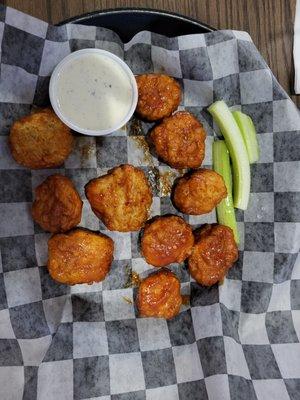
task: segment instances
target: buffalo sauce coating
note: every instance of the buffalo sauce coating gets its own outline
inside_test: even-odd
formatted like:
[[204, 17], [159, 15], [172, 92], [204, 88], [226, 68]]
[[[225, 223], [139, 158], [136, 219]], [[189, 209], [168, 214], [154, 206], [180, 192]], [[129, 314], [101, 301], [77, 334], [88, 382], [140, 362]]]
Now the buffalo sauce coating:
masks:
[[143, 171], [128, 164], [111, 169], [107, 174], [92, 180], [85, 186], [85, 192], [88, 199], [94, 212], [104, 223], [108, 229], [112, 230], [125, 232], [138, 230], [143, 226], [147, 219], [152, 200], [152, 192], [148, 181]]
[[171, 77], [161, 74], [144, 74], [136, 77], [138, 89], [138, 101], [136, 111], [140, 116], [150, 121], [154, 121], [170, 115], [174, 111], [176, 110], [179, 105], [181, 97], [181, 89], [179, 83]]
[[64, 232], [74, 227], [80, 223], [82, 210], [82, 201], [71, 180], [63, 175], [55, 174], [50, 176], [35, 189], [35, 200], [32, 207], [32, 215], [34, 220], [45, 230], [53, 233]]
[[159, 157], [172, 167], [177, 169], [186, 168], [198, 168], [201, 164], [205, 155], [205, 142], [206, 134], [202, 125], [193, 115], [188, 112], [183, 111], [179, 111], [164, 120], [152, 130], [150, 136]]
[[48, 243], [48, 262], [47, 267], [52, 278], [57, 281], [66, 284], [73, 284], [98, 282], [104, 279], [110, 268], [111, 263], [113, 259], [114, 244], [111, 238], [105, 235], [96, 233], [83, 229], [77, 229], [64, 234], [57, 234], [51, 237]]
[[180, 178], [175, 186], [173, 198], [174, 205], [183, 213], [193, 215], [199, 215], [207, 213], [213, 210], [216, 206], [227, 194], [227, 190], [222, 176], [212, 170], [206, 169], [199, 169]]
[[173, 184], [176, 177], [176, 174], [172, 171], [166, 171], [164, 172], [160, 172], [159, 178], [160, 180], [160, 192], [162, 197], [165, 197], [170, 195], [172, 190]]
[[195, 244], [193, 248], [192, 253], [188, 260], [189, 270], [193, 278], [199, 283], [206, 286], [210, 286], [222, 280], [231, 266], [238, 259], [238, 250], [234, 238], [232, 230], [228, 227], [222, 225], [215, 224], [211, 225], [206, 225], [196, 236]]
[[158, 267], [162, 267], [175, 262], [182, 262], [188, 257], [191, 252], [194, 241], [193, 233], [191, 228], [181, 217], [172, 215], [168, 216], [158, 217], [146, 225], [141, 242], [142, 253], [148, 263]]
[[142, 281], [138, 289], [137, 304], [141, 317], [154, 317], [170, 319], [177, 315], [179, 312], [182, 301], [180, 290], [180, 283], [177, 277], [171, 272], [167, 270], [160, 270], [160, 271], [150, 275]]

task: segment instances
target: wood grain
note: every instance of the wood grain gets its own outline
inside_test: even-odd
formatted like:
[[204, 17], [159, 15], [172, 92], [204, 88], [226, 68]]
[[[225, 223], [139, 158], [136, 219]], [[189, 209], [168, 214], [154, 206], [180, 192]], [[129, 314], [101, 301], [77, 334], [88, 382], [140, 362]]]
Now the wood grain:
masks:
[[249, 32], [254, 42], [270, 66], [276, 77], [298, 106], [300, 106], [300, 96], [293, 96], [293, 79], [294, 73], [293, 69], [292, 48], [293, 28], [296, 0], [141, 0], [20, 0], [4, 0], [4, 4], [8, 5], [54, 24], [71, 17], [96, 10], [120, 7], [145, 7], [157, 9], [162, 9], [183, 14], [194, 18], [220, 29], [229, 29], [244, 30]]

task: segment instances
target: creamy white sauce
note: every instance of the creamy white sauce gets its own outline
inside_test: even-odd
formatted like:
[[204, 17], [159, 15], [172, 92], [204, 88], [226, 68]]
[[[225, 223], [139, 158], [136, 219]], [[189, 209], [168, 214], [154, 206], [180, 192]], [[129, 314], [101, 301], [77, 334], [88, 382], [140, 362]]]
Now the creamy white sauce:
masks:
[[74, 124], [83, 129], [96, 130], [108, 129], [114, 127], [117, 123], [122, 121], [129, 111], [132, 103], [133, 93], [130, 80], [126, 73], [118, 63], [106, 56], [94, 54], [86, 54], [69, 62], [63, 67], [58, 76], [57, 86], [58, 104], [60, 110], [63, 115]]

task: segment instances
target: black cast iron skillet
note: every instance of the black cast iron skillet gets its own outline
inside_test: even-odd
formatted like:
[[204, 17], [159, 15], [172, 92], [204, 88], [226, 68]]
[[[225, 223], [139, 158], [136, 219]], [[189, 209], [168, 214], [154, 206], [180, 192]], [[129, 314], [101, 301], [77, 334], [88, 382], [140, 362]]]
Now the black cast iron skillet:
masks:
[[194, 19], [178, 14], [165, 11], [141, 8], [118, 8], [116, 9], [111, 9], [96, 11], [72, 18], [64, 21], [59, 24], [72, 23], [99, 26], [110, 29], [117, 33], [123, 42], [127, 42], [137, 33], [141, 31], [146, 30], [171, 37], [190, 34], [211, 32], [215, 29]]

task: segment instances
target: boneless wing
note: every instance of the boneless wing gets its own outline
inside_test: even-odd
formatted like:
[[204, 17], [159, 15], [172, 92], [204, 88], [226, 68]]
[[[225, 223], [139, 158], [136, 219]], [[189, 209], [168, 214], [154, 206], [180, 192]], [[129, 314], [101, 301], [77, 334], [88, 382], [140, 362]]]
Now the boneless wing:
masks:
[[82, 209], [82, 201], [71, 180], [63, 175], [58, 174], [54, 174], [45, 179], [35, 190], [35, 200], [32, 207], [32, 214], [33, 218], [43, 229], [52, 233], [64, 232], [78, 225], [81, 219]]
[[153, 220], [148, 222], [145, 227], [141, 241], [141, 245], [142, 253], [148, 264], [158, 267], [164, 267], [171, 263], [179, 263], [185, 260], [191, 252], [194, 241], [194, 239], [191, 227], [180, 217], [175, 215], [174, 215], [165, 216], [157, 217]]
[[222, 280], [226, 274], [228, 270], [238, 258], [238, 251], [231, 228], [218, 224], [207, 224], [195, 234], [195, 244], [193, 248], [192, 253], [188, 259], [189, 270], [193, 278], [199, 283], [206, 286], [210, 286]]
[[107, 174], [92, 180], [85, 186], [85, 190], [86, 196], [95, 214], [101, 219], [108, 229], [123, 232], [139, 230], [144, 224], [148, 218], [149, 211], [152, 201], [152, 194], [150, 186], [144, 172], [138, 168], [126, 164], [112, 169]]
[[207, 213], [213, 210], [216, 206], [227, 194], [227, 190], [222, 176], [212, 170], [206, 169], [200, 169], [188, 174], [179, 179], [174, 189], [173, 198], [174, 205], [182, 212], [186, 214], [199, 215]]
[[50, 274], [53, 279], [61, 283], [72, 285], [77, 284], [98, 282], [103, 280], [109, 271], [113, 258], [114, 244], [112, 239], [105, 235], [84, 229], [79, 228], [64, 234], [56, 234], [49, 239], [48, 244], [48, 261], [47, 266]]
[[69, 128], [61, 122], [54, 112], [50, 109], [46, 108], [22, 118], [15, 122], [11, 128], [9, 138], [9, 144], [13, 158], [20, 164], [31, 169], [39, 169], [56, 167], [61, 165], [69, 155], [72, 150], [73, 144], [73, 137]]
[[151, 121], [158, 120], [168, 116], [177, 109], [181, 98], [181, 89], [179, 83], [174, 78], [161, 74], [144, 74], [136, 77], [136, 80], [138, 88], [138, 101], [136, 111], [141, 117]]
[[170, 319], [178, 314], [182, 303], [182, 298], [180, 292], [180, 282], [174, 273], [168, 270], [163, 269], [150, 275], [142, 281], [138, 289], [137, 302], [137, 306], [141, 317], [152, 317]]
[[190, 112], [179, 111], [174, 114], [166, 118], [151, 131], [150, 138], [154, 145], [156, 152], [161, 159], [173, 168], [181, 169], [182, 168], [197, 168], [201, 165], [205, 155], [205, 142], [206, 134], [202, 125]]

